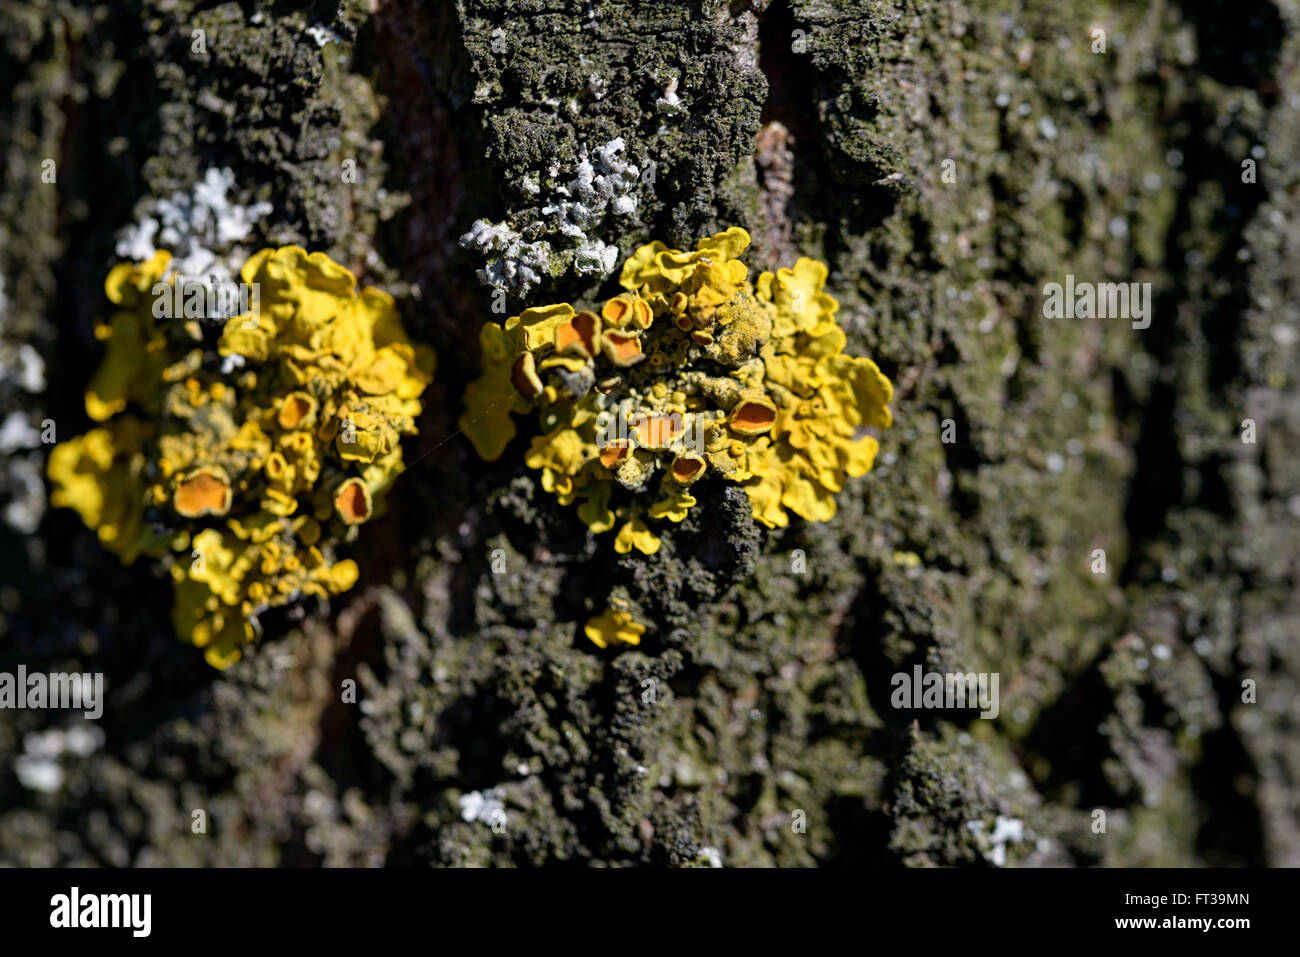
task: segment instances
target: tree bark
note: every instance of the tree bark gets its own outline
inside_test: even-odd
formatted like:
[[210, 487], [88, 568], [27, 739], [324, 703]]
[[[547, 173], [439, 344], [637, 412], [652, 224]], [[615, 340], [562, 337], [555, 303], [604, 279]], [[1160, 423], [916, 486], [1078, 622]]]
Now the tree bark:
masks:
[[[262, 12], [176, 0], [105, 6], [62, 0], [9, 0], [0, 14], [0, 140], [7, 144], [0, 198], [0, 407], [38, 431], [48, 419], [62, 440], [87, 429], [81, 394], [102, 354], [92, 332], [119, 236], [161, 199], [187, 193], [213, 168], [233, 171], [232, 202], [271, 204], [243, 246], [302, 243], [397, 295], [411, 335], [436, 347], [440, 364], [388, 514], [364, 528], [356, 550], [362, 581], [339, 601], [277, 616], [241, 663], [219, 674], [170, 633], [170, 581], [144, 561], [125, 568], [40, 487], [48, 443], [5, 450], [0, 557], [0, 669], [103, 671], [108, 700], [93, 753], [61, 755], [56, 788], [34, 789], [17, 769], [34, 735], [68, 726], [61, 713], [0, 710], [0, 861], [18, 864], [289, 865], [639, 863], [679, 865], [1300, 865], [1300, 536], [1300, 407], [1296, 393], [1297, 8], [1293, 3], [755, 0], [642, 3], [625, 0], [377, 0]], [[655, 556], [617, 556], [542, 489], [517, 443], [497, 463], [482, 463], [456, 427], [464, 385], [478, 373], [477, 332], [502, 303], [459, 238], [479, 218], [523, 227], [584, 154], [619, 137], [638, 172], [635, 216], [606, 218], [589, 237], [628, 252], [654, 238], [680, 247], [735, 224], [753, 233], [752, 270], [824, 259], [852, 354], [871, 356], [895, 383], [894, 419], [873, 472], [847, 484], [833, 522], [756, 528], [742, 492], [716, 485]], [[894, 708], [894, 676], [914, 669], [999, 675], [998, 717]], [[1045, 286], [1074, 280], [1152, 284], [1151, 322], [1047, 316]], [[598, 653], [580, 629], [612, 593], [628, 599], [651, 629], [637, 650]], [[530, 290], [504, 288], [507, 315], [533, 303], [594, 301], [612, 280], [559, 267]]]

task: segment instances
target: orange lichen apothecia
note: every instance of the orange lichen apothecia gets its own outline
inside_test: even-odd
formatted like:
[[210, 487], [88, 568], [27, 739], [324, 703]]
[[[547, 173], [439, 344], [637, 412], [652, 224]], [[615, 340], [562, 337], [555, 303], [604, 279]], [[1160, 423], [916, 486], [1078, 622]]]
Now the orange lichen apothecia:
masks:
[[374, 289], [357, 290], [353, 274], [324, 255], [288, 247], [257, 252], [241, 270], [242, 281], [256, 291], [254, 310], [218, 322], [219, 338], [200, 319], [160, 318], [177, 278], [167, 276], [169, 253], [161, 252], [145, 263], [114, 267], [105, 288], [118, 311], [97, 333], [107, 344], [106, 358], [85, 394], [87, 413], [103, 425], [55, 447], [48, 462], [53, 504], [75, 508], [104, 545], [130, 564], [139, 554], [167, 558], [175, 586], [173, 619], [178, 635], [204, 649], [206, 660], [220, 669], [231, 665], [254, 635], [259, 612], [305, 595], [328, 596], [350, 589], [359, 573], [353, 560], [336, 558], [338, 547], [381, 508], [384, 493], [404, 467], [399, 437], [414, 433], [421, 395], [433, 375], [433, 352], [407, 339], [391, 296]]
[[487, 323], [480, 333], [484, 370], [468, 388], [461, 426], [483, 459], [496, 460], [517, 432], [513, 416], [538, 410], [541, 433], [533, 438], [525, 460], [563, 504], [577, 504], [579, 517], [596, 533], [616, 529], [615, 551], [657, 552], [660, 542], [650, 522], [681, 522], [697, 500], [690, 490], [710, 474], [738, 484], [748, 492], [756, 519], [772, 529], [788, 523], [787, 510], [815, 522], [832, 518], [844, 480], [870, 470], [879, 444], [865, 429], [889, 427], [892, 385], [871, 359], [843, 354], [847, 338], [836, 321], [837, 301], [824, 291], [827, 267], [808, 258], [749, 283], [747, 267], [737, 258], [751, 241], [744, 229], [732, 228], [683, 253], [656, 242], [641, 247], [626, 261], [619, 280], [626, 292], [587, 312], [565, 303], [531, 308], [501, 324]]

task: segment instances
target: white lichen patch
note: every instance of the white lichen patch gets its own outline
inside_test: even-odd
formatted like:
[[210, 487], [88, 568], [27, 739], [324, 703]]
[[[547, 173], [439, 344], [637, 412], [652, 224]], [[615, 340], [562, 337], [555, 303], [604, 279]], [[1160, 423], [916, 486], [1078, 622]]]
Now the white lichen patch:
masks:
[[39, 526], [46, 509], [45, 487], [42, 468], [34, 456], [10, 455], [5, 461], [5, 473], [4, 484], [11, 497], [0, 512], [5, 523], [20, 534], [32, 535]]
[[40, 394], [46, 389], [45, 366], [43, 358], [29, 343], [20, 341], [17, 334], [10, 335], [8, 305], [4, 277], [0, 274], [0, 392], [11, 393], [15, 387], [31, 394]]
[[244, 205], [227, 198], [235, 186], [233, 170], [211, 168], [188, 192], [178, 192], [169, 197], [149, 199], [138, 209], [137, 221], [119, 233], [115, 251], [121, 258], [143, 263], [162, 248], [173, 254], [168, 273], [197, 281], [215, 283], [232, 282], [237, 275], [239, 265], [247, 259], [248, 251], [242, 245], [251, 235], [255, 222], [273, 210], [267, 201]]
[[505, 813], [504, 809], [503, 796], [498, 789], [493, 788], [486, 791], [473, 791], [463, 795], [458, 800], [462, 820], [468, 823], [479, 821], [489, 825], [502, 820]]
[[29, 421], [27, 413], [14, 411], [7, 414], [0, 423], [0, 454], [8, 455], [18, 450], [37, 448], [40, 443], [40, 433]]
[[21, 341], [18, 332], [11, 328], [8, 299], [3, 276], [0, 276], [0, 411], [0, 482], [7, 494], [0, 510], [0, 520], [21, 534], [32, 534], [39, 525], [46, 507], [45, 488], [41, 476], [40, 454], [35, 451], [41, 444], [40, 413], [32, 410], [32, 402], [22, 394], [41, 395], [46, 389], [45, 363], [41, 355], [30, 343]]
[[986, 859], [995, 866], [1000, 867], [1005, 866], [1007, 859], [1007, 848], [1009, 844], [1025, 841], [1025, 829], [1023, 820], [997, 815], [992, 832], [987, 834], [985, 822], [981, 820], [972, 820], [967, 822], [966, 827], [976, 838]]
[[57, 729], [27, 734], [24, 738], [23, 753], [15, 758], [14, 769], [21, 785], [29, 790], [51, 793], [58, 790], [64, 781], [63, 760], [65, 755], [84, 758], [100, 748], [105, 740], [104, 732], [94, 725], [75, 725], [65, 730]]
[[310, 38], [314, 41], [318, 48], [322, 48], [330, 43], [338, 44], [342, 42], [341, 37], [336, 33], [323, 25], [317, 24], [313, 24], [307, 28], [306, 32]]
[[575, 171], [566, 182], [557, 164], [545, 171], [546, 182], [560, 184], [545, 188], [540, 170], [526, 173], [520, 185], [523, 192], [538, 198], [538, 206], [517, 212], [509, 222], [494, 223], [480, 218], [460, 240], [461, 246], [478, 250], [488, 260], [477, 275], [486, 286], [525, 294], [545, 276], [559, 276], [571, 270], [579, 275], [610, 276], [620, 258], [619, 249], [595, 235], [610, 216], [627, 218], [637, 213], [635, 192], [640, 170], [622, 155], [627, 147], [621, 136], [590, 151], [582, 148]]
[[482, 282], [495, 288], [519, 289], [525, 292], [538, 282], [549, 269], [552, 253], [551, 246], [545, 242], [525, 242], [521, 235], [504, 223], [496, 225], [480, 218], [460, 240], [461, 246], [475, 248], [490, 258], [484, 268], [477, 272]]

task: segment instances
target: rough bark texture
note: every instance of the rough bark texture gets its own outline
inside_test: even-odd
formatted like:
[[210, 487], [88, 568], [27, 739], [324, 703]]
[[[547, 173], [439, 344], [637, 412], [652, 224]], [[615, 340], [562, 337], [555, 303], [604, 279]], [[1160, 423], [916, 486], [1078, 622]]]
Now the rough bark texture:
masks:
[[[92, 332], [116, 236], [147, 200], [190, 188], [211, 167], [233, 169], [242, 202], [270, 201], [253, 239], [319, 248], [400, 297], [411, 333], [437, 347], [440, 367], [389, 514], [363, 530], [358, 587], [332, 606], [276, 617], [251, 655], [221, 674], [171, 635], [169, 582], [146, 562], [124, 569], [69, 512], [44, 509], [44, 446], [6, 451], [0, 539], [0, 669], [104, 671], [108, 699], [95, 752], [61, 757], [62, 785], [29, 790], [14, 770], [31, 734], [69, 724], [67, 713], [0, 710], [0, 862], [22, 864], [435, 864], [1300, 865], [1300, 418], [1296, 275], [1300, 134], [1295, 5], [1289, 0], [1094, 3], [1035, 0], [591, 0], [414, 0], [270, 5], [161, 0], [125, 5], [9, 0], [0, 13], [0, 276], [1, 411], [70, 437], [87, 427], [80, 396], [101, 354]], [[515, 446], [490, 466], [455, 432], [462, 388], [477, 370], [477, 329], [500, 314], [458, 239], [476, 218], [526, 220], [537, 200], [526, 180], [619, 136], [642, 169], [637, 214], [599, 237], [622, 251], [655, 237], [678, 245], [734, 224], [755, 234], [754, 266], [824, 258], [854, 353], [874, 357], [898, 389], [877, 469], [845, 488], [836, 520], [770, 533], [753, 524], [743, 492], [714, 485], [654, 558], [618, 556], [540, 488]], [[891, 676], [914, 667], [1001, 675], [999, 718], [892, 708]], [[1153, 283], [1153, 322], [1044, 318], [1043, 285], [1078, 279]], [[598, 652], [580, 630], [615, 592], [652, 628], [637, 650]], [[505, 304], [590, 300], [613, 284], [562, 273]], [[472, 791], [505, 808], [504, 828], [463, 811]], [[24, 344], [44, 358], [45, 383], [18, 381]], [[345, 680], [358, 682], [358, 704], [340, 700]]]

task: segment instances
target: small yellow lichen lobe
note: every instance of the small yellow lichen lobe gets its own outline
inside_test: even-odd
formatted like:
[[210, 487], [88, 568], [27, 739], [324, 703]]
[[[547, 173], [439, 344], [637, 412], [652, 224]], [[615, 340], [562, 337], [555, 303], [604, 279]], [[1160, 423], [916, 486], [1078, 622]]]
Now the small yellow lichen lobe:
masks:
[[585, 635], [600, 649], [618, 645], [637, 646], [646, 630], [645, 626], [634, 621], [629, 612], [607, 608], [602, 614], [589, 619], [584, 628]]

